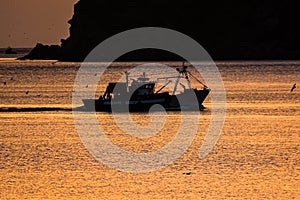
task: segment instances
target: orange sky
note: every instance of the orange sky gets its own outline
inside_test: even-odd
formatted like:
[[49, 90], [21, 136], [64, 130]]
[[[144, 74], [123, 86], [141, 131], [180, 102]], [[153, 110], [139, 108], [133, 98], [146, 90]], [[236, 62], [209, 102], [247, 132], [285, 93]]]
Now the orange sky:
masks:
[[73, 5], [79, 0], [0, 0], [0, 47], [5, 47], [9, 46], [16, 47], [32, 47], [38, 42], [46, 44], [60, 44], [60, 39], [65, 38], [69, 35], [68, 30], [69, 26], [66, 22], [73, 16]]

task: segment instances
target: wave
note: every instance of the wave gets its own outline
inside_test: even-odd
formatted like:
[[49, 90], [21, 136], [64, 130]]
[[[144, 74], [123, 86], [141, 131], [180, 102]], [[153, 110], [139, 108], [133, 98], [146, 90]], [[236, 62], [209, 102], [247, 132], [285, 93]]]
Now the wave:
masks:
[[[7, 107], [5, 108], [0, 108], [0, 113], [3, 112], [39, 112], [56, 111], [72, 111], [72, 108], [68, 108], [52, 107], [26, 107], [22, 108], [18, 107]], [[79, 106], [78, 108], [74, 108], [73, 110], [79, 110], [81, 109]]]

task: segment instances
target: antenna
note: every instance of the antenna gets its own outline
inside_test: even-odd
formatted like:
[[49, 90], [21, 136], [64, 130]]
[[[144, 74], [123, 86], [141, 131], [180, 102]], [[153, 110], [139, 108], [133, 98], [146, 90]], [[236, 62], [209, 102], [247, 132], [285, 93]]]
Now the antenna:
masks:
[[125, 71], [127, 72], [125, 72], [126, 78], [126, 89], [128, 93], [129, 79], [130, 72]]

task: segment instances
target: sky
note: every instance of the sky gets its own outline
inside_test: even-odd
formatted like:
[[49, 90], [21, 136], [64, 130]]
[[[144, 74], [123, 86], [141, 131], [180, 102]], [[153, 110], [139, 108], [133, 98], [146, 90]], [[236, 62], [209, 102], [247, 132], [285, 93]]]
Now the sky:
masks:
[[79, 0], [0, 0], [0, 47], [5, 48], [9, 46], [14, 47], [34, 47], [39, 42], [45, 44], [60, 44], [60, 39], [67, 38], [69, 34], [68, 30], [70, 25], [66, 22], [73, 16], [73, 5]]

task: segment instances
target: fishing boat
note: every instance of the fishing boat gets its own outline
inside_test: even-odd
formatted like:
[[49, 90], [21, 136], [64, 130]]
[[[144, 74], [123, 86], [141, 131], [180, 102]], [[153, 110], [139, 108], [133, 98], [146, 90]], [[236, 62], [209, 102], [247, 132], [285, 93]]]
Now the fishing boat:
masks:
[[[110, 112], [115, 111], [120, 111], [139, 112], [148, 111], [152, 106], [157, 104], [163, 107], [167, 111], [197, 110], [203, 111], [205, 108], [202, 104], [211, 90], [209, 88], [187, 70], [187, 66], [184, 65], [180, 68], [176, 68], [178, 75], [171, 77], [166, 77], [158, 78], [157, 81], [150, 81], [144, 72], [141, 77], [134, 79], [129, 79], [130, 73], [126, 72], [126, 82], [112, 82], [107, 85], [106, 90], [98, 99], [83, 99], [84, 106], [87, 110], [104, 111]], [[191, 88], [190, 77], [194, 78], [198, 82], [203, 85], [203, 89]], [[174, 90], [171, 92], [162, 91], [172, 82], [172, 79], [175, 79]], [[178, 94], [175, 93], [180, 85], [184, 91]], [[158, 87], [158, 82], [163, 79], [165, 80], [165, 84]], [[187, 87], [179, 81], [183, 79], [187, 81]]]
[[16, 50], [15, 52], [11, 47], [9, 47], [5, 50], [5, 54], [17, 54]]

